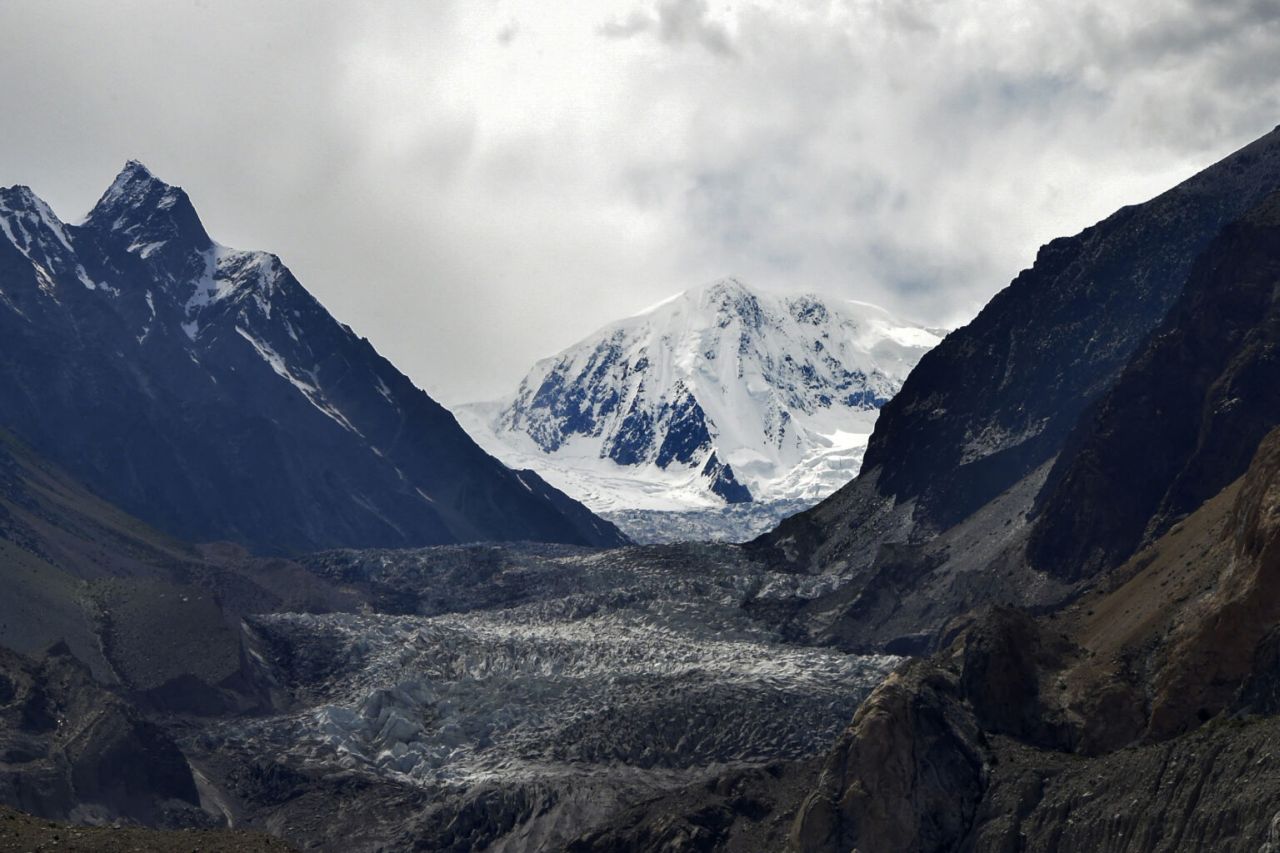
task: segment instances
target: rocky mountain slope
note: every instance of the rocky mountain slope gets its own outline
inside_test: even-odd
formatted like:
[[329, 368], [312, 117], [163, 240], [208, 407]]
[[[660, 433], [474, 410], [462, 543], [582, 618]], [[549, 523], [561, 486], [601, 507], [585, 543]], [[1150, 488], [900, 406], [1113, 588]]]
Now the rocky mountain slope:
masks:
[[[1059, 575], [1079, 576], [1111, 568], [1238, 477], [1247, 467], [1254, 447], [1280, 417], [1280, 312], [1274, 290], [1280, 278], [1280, 193], [1276, 193], [1225, 229], [1198, 259], [1177, 305], [1091, 413], [1077, 424], [1039, 497], [1038, 523], [1031, 541], [1030, 558], [1034, 565]], [[1106, 515], [1088, 510], [1105, 503], [1111, 509]]]
[[0, 645], [32, 656], [60, 642], [104, 684], [117, 684], [132, 677], [150, 686], [177, 672], [197, 673], [216, 681], [237, 667], [238, 643], [235, 632], [239, 614], [278, 604], [305, 608], [310, 585], [303, 573], [264, 571], [252, 578], [209, 565], [197, 550], [159, 532], [99, 498], [60, 469], [43, 460], [12, 436], [0, 431], [0, 573], [6, 594], [0, 598]]
[[463, 408], [460, 418], [482, 444], [510, 464], [537, 469], [555, 485], [626, 524], [634, 511], [670, 512], [719, 509], [728, 504], [779, 504], [794, 512], [827, 496], [856, 474], [867, 437], [880, 411], [922, 355], [940, 340], [940, 333], [907, 323], [872, 305], [809, 295], [785, 296], [753, 289], [731, 278], [682, 293], [639, 315], [609, 325], [534, 367], [511, 399]]
[[1276, 672], [1280, 610], [1275, 588], [1280, 574], [1280, 430], [1265, 440], [1247, 474], [1124, 565], [1091, 595], [1039, 622], [1015, 610], [996, 610], [981, 618], [942, 656], [912, 664], [884, 683], [862, 708], [828, 759], [818, 786], [801, 809], [792, 836], [792, 848], [807, 851], [862, 849], [995, 851], [1018, 849], [1179, 850], [1267, 851], [1277, 840], [1280, 764], [1272, 749], [1278, 729]]
[[185, 193], [131, 161], [80, 225], [66, 225], [25, 186], [0, 190], [0, 329], [7, 355], [0, 367], [0, 423], [101, 496], [171, 534], [193, 541], [232, 540], [274, 553], [330, 546], [416, 545], [486, 539], [618, 544], [617, 531], [533, 475], [510, 471], [474, 445], [451, 416], [353, 332], [333, 319], [273, 254], [228, 249], [210, 239]]
[[[1211, 245], [1222, 231], [1280, 187], [1280, 131], [1273, 132], [1148, 203], [1124, 209], [1074, 237], [1055, 240], [1041, 250], [1035, 264], [995, 297], [971, 324], [955, 332], [923, 358], [876, 424], [860, 476], [813, 510], [793, 517], [754, 545], [766, 559], [839, 577], [838, 587], [818, 601], [796, 602], [795, 618], [818, 636], [853, 647], [925, 648], [948, 619], [982, 603], [1015, 597], [1022, 604], [1044, 605], [1069, 597], [1085, 570], [1048, 570], [1053, 559], [1037, 546], [1027, 561], [1027, 540], [1048, 543], [1065, 522], [1060, 508], [1043, 512], [1054, 492], [1084, 482], [1089, 462], [1077, 453], [1103, 406], [1122, 405], [1144, 425], [1153, 419], [1143, 399], [1117, 385], [1194, 278], [1214, 278]], [[1166, 374], [1166, 414], [1184, 426], [1197, 415], [1199, 403], [1171, 400], [1180, 375], [1198, 389], [1210, 380], [1173, 370]], [[1241, 472], [1246, 448], [1220, 471], [1196, 484], [1180, 507], [1183, 512]], [[1148, 519], [1121, 512], [1128, 547], [1142, 544]], [[1224, 323], [1248, 310], [1222, 305]], [[1245, 355], [1238, 366], [1265, 364], [1265, 356]], [[1102, 402], [1112, 390], [1129, 404]], [[1080, 536], [1076, 547], [1095, 548], [1092, 538]], [[1131, 476], [1112, 485], [1139, 489]], [[1083, 467], [1074, 478], [1064, 473], [1077, 461]], [[1240, 444], [1257, 441], [1258, 425]], [[1104, 563], [1124, 557], [1112, 548]], [[1156, 372], [1165, 362], [1152, 355]]]
[[206, 810], [186, 757], [159, 718], [174, 711], [219, 714], [247, 712], [261, 702], [254, 692], [240, 683], [240, 620], [249, 613], [357, 608], [362, 600], [283, 560], [256, 560], [229, 545], [201, 551], [169, 538], [92, 494], [63, 471], [39, 458], [13, 437], [0, 432], [0, 620], [0, 803], [48, 818], [94, 823], [122, 820], [169, 827], [218, 827], [225, 822]]

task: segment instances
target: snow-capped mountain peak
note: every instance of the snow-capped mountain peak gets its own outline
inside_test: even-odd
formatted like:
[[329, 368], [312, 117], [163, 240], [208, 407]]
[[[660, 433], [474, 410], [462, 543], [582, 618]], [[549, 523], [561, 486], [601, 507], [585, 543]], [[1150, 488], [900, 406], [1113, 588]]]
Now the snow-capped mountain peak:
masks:
[[184, 191], [157, 178], [141, 162], [129, 161], [81, 225], [65, 225], [27, 187], [0, 188], [0, 332], [21, 371], [0, 369], [3, 425], [129, 511], [186, 539], [226, 538], [272, 549], [299, 550], [335, 545], [404, 545], [492, 539], [531, 539], [618, 545], [620, 534], [530, 472], [510, 472], [472, 442], [448, 412], [325, 310], [273, 253], [233, 250], [211, 240]]
[[755, 289], [734, 278], [724, 278], [676, 295], [632, 317], [617, 321], [534, 366], [510, 399], [465, 410], [463, 419], [492, 453], [541, 471], [553, 482], [598, 509], [673, 509], [721, 505], [726, 501], [818, 500], [856, 474], [862, 448], [880, 407], [892, 397], [918, 359], [940, 339], [935, 331], [900, 320], [877, 306], [811, 294], [789, 295]]

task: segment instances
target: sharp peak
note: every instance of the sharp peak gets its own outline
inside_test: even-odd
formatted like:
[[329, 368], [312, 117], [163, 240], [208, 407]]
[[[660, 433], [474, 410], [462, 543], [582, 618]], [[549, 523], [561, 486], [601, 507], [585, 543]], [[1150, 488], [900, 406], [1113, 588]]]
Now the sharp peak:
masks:
[[26, 184], [15, 184], [7, 187], [0, 187], [0, 196], [20, 199], [28, 203], [37, 203], [44, 204], [43, 200]]
[[131, 158], [127, 160], [124, 166], [121, 170], [120, 175], [131, 173], [140, 175], [151, 178], [155, 177], [149, 168], [139, 160]]
[[201, 250], [213, 245], [185, 191], [156, 177], [152, 171], [139, 160], [129, 159], [83, 221], [86, 225], [102, 227], [114, 231], [132, 224], [159, 219], [168, 222], [168, 229], [190, 235]]
[[25, 184], [16, 184], [11, 186], [0, 188], [0, 215], [7, 215], [25, 213], [33, 213], [56, 229], [60, 229], [64, 224], [46, 201]]
[[697, 294], [721, 290], [735, 290], [753, 293], [759, 290], [742, 281], [738, 276], [728, 275], [702, 283], [685, 291], [686, 294]]
[[112, 183], [99, 202], [112, 200], [124, 194], [124, 189], [132, 187], [149, 187], [153, 186], [168, 190], [172, 189], [181, 192], [181, 188], [170, 184], [157, 177], [144, 163], [136, 159], [129, 159], [118, 173]]

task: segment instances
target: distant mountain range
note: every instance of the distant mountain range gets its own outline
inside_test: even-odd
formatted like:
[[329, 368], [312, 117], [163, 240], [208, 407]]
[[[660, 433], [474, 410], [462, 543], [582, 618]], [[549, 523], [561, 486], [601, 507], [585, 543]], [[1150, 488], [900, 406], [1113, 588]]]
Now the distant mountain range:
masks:
[[610, 324], [533, 368], [510, 398], [461, 408], [458, 416], [481, 444], [508, 463], [538, 470], [553, 484], [601, 512], [703, 510], [731, 504], [783, 502], [797, 507], [811, 505], [847, 482], [857, 472], [865, 444], [880, 409], [895, 394], [917, 360], [940, 340], [942, 332], [905, 322], [870, 304], [810, 295], [784, 295], [757, 290], [731, 277], [684, 292], [638, 315]]
[[0, 367], [0, 424], [106, 499], [168, 533], [193, 541], [232, 540], [265, 552], [293, 552], [328, 547], [409, 546], [479, 540], [536, 540], [592, 545], [621, 544], [619, 532], [530, 472], [510, 471], [475, 445], [446, 411], [347, 327], [336, 321], [273, 254], [222, 247], [208, 236], [185, 192], [156, 178], [140, 163], [130, 161], [80, 225], [65, 224], [26, 186], [0, 189], [0, 335], [7, 353]]

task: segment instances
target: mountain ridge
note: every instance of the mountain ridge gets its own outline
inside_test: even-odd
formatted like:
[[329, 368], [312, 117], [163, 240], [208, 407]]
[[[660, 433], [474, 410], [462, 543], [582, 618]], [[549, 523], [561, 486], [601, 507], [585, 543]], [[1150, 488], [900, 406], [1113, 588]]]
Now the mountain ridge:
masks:
[[377, 353], [369, 342], [333, 318], [274, 254], [223, 248], [209, 237], [184, 191], [161, 181], [137, 161], [129, 161], [80, 226], [65, 225], [27, 188], [0, 190], [0, 310], [0, 319], [17, 357], [0, 371], [4, 424], [121, 508], [188, 540], [231, 539], [268, 551], [313, 550], [328, 546], [420, 545], [487, 539], [560, 541], [578, 544], [621, 544], [625, 537], [542, 482], [520, 477], [474, 445], [450, 414]]
[[751, 545], [763, 558], [801, 570], [838, 576], [838, 588], [820, 601], [797, 603], [798, 612], [823, 615], [822, 635], [857, 648], [881, 648], [885, 643], [926, 651], [946, 622], [981, 601], [1015, 599], [1014, 604], [1040, 607], [1069, 597], [1079, 580], [1067, 572], [1045, 573], [1026, 561], [1026, 544], [1037, 524], [1036, 503], [1070, 434], [1114, 384], [1181, 296], [1196, 261], [1222, 229], [1280, 187], [1280, 127], [1146, 203], [1126, 207], [1072, 237], [1055, 239], [1040, 250], [1033, 265], [993, 298], [977, 317], [924, 357], [877, 422], [860, 475], [817, 507], [792, 517]]
[[852, 477], [870, 424], [921, 354], [939, 340], [935, 331], [899, 320], [881, 308], [857, 301], [766, 291], [727, 277], [680, 293], [634, 315], [608, 324], [557, 354], [538, 361], [512, 396], [460, 410], [468, 427], [488, 449], [513, 464], [543, 468], [545, 475], [598, 510], [680, 511], [749, 502], [814, 502]]

